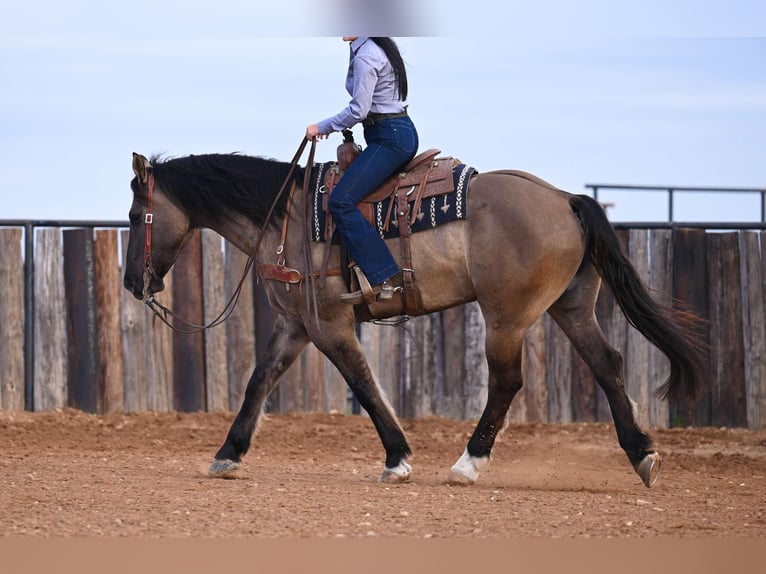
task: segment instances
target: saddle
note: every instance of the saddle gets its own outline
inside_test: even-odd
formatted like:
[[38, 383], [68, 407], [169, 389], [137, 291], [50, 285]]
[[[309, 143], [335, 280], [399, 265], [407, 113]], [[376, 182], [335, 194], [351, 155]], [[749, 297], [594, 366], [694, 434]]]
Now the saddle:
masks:
[[[374, 204], [402, 195], [406, 198], [406, 212], [410, 214], [408, 225], [413, 225], [420, 210], [421, 203], [425, 199], [452, 192], [455, 188], [452, 173], [453, 167], [459, 162], [452, 157], [436, 158], [441, 151], [433, 148], [416, 155], [399, 173], [392, 176], [373, 192], [363, 198], [357, 206], [367, 221], [374, 226], [375, 221]], [[332, 191], [344, 173], [343, 162], [339, 161], [328, 169], [324, 177], [324, 188], [323, 209], [327, 214], [324, 237], [327, 242], [331, 239], [334, 228], [327, 206]], [[391, 214], [396, 200], [389, 202], [383, 228], [386, 232], [392, 219]], [[347, 163], [347, 155], [343, 158]]]
[[[358, 321], [362, 322], [404, 312], [410, 316], [418, 316], [426, 313], [414, 274], [409, 240], [413, 230], [426, 229], [451, 220], [465, 218], [464, 197], [468, 181], [476, 171], [451, 157], [437, 158], [440, 150], [430, 149], [415, 156], [403, 169], [358, 203], [358, 208], [370, 224], [388, 237], [399, 237], [403, 297], [384, 302], [376, 302], [355, 305], [354, 310]], [[262, 263], [257, 264], [258, 275], [262, 278], [284, 283], [289, 291], [292, 284], [300, 284], [309, 277], [318, 281], [318, 286], [323, 288], [326, 277], [343, 275], [353, 291], [353, 283], [358, 282], [361, 288], [368, 283], [364, 277], [352, 277], [351, 269], [356, 267], [355, 263], [335, 269], [328, 269], [333, 234], [336, 229], [327, 208], [330, 195], [347, 168], [361, 151], [360, 147], [353, 143], [353, 135], [344, 133], [345, 139], [338, 149], [338, 163], [321, 165], [315, 183], [311, 237], [315, 242], [324, 239], [325, 247], [320, 272], [304, 272], [286, 266], [282, 250], [287, 237], [288, 217], [284, 218], [281, 243], [276, 264]], [[421, 211], [421, 203], [428, 198], [430, 206], [428, 218]], [[436, 208], [436, 196], [444, 196], [443, 205]], [[295, 188], [294, 184], [288, 202], [288, 211]], [[448, 205], [448, 194], [455, 195]], [[388, 234], [390, 224], [396, 226]]]
[[[357, 206], [364, 217], [371, 225], [375, 226], [375, 204], [388, 200], [388, 207], [383, 222], [383, 232], [387, 231], [392, 219], [398, 227], [405, 312], [411, 316], [421, 315], [425, 312], [412, 265], [410, 242], [411, 228], [420, 212], [421, 203], [425, 199], [454, 191], [453, 168], [458, 162], [453, 158], [436, 158], [441, 151], [434, 148], [418, 154], [398, 173], [389, 178], [385, 183], [362, 199]], [[326, 215], [324, 235], [326, 244], [325, 259], [329, 258], [329, 251], [335, 227], [327, 207], [333, 190], [347, 168], [356, 157], [355, 153], [349, 153], [349, 145], [354, 141], [347, 138], [338, 148], [338, 163], [331, 166], [324, 175], [324, 195], [322, 205]], [[368, 305], [357, 305], [354, 310], [361, 321], [376, 318], [375, 303]], [[367, 281], [356, 277], [361, 287]], [[397, 214], [392, 218], [394, 206]], [[323, 269], [327, 268], [323, 261]]]

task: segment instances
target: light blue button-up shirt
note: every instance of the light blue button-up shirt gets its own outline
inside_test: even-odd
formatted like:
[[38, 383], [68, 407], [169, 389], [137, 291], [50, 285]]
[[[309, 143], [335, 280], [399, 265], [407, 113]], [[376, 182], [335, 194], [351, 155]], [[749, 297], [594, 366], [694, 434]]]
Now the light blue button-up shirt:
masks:
[[373, 41], [366, 37], [359, 37], [350, 44], [349, 66], [346, 81], [346, 89], [352, 98], [347, 107], [337, 114], [318, 123], [319, 134], [325, 134], [350, 128], [367, 117], [368, 113], [399, 113], [406, 108], [407, 102], [399, 100], [398, 88], [394, 71], [384, 51]]

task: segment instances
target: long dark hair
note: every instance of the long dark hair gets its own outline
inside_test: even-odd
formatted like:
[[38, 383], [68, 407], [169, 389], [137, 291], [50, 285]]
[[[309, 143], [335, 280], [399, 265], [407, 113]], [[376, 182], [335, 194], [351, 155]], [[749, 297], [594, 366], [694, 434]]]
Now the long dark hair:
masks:
[[408, 89], [407, 77], [405, 65], [397, 45], [392, 38], [386, 37], [370, 37], [385, 53], [393, 69], [398, 88], [399, 100], [404, 101], [407, 99]]

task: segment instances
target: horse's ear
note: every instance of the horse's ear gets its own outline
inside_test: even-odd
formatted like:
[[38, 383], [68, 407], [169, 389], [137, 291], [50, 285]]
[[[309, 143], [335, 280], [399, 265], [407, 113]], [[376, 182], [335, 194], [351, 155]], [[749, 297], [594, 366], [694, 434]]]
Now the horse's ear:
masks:
[[141, 184], [145, 184], [147, 180], [147, 172], [150, 165], [149, 160], [142, 155], [135, 152], [133, 152], [133, 157], [132, 164], [133, 170], [136, 176]]

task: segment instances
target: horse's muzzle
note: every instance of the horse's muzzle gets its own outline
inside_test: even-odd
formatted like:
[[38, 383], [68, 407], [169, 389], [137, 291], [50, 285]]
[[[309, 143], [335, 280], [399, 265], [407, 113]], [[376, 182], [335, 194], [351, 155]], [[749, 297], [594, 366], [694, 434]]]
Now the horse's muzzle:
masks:
[[[137, 300], [144, 300], [144, 285], [143, 278], [136, 278], [132, 276], [125, 275], [124, 280], [124, 286]], [[147, 291], [148, 291], [147, 295], [151, 295], [160, 292], [164, 289], [164, 282], [163, 280], [152, 277], [149, 283]]]
[[143, 287], [141, 282], [137, 281], [133, 278], [125, 275], [123, 282], [125, 289], [132, 293], [137, 299], [143, 299]]

